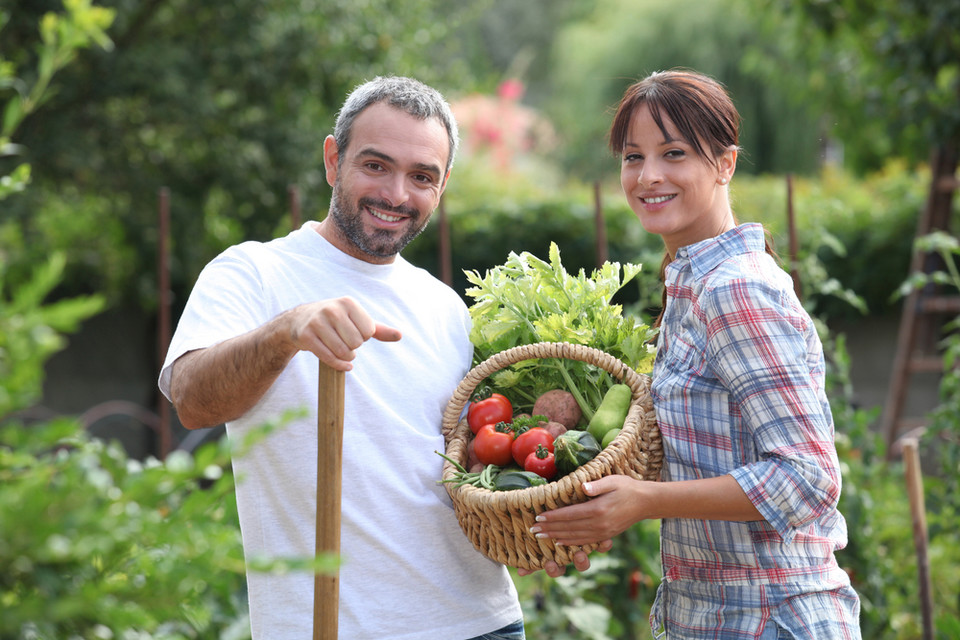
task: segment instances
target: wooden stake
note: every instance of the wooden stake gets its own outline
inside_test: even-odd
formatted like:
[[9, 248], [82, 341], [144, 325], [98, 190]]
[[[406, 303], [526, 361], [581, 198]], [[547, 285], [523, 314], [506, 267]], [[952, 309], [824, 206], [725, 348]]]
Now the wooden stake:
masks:
[[917, 558], [919, 581], [919, 590], [923, 627], [923, 640], [933, 640], [932, 586], [928, 553], [928, 535], [925, 512], [924, 494], [917, 438], [902, 438], [902, 453], [905, 465], [905, 472]]
[[[316, 553], [339, 554], [340, 542], [342, 468], [342, 440], [343, 432], [345, 376], [343, 371], [336, 370], [320, 361], [319, 370], [317, 486], [316, 541]], [[338, 635], [339, 573], [319, 574], [315, 575], [314, 600], [313, 640], [336, 640]]]

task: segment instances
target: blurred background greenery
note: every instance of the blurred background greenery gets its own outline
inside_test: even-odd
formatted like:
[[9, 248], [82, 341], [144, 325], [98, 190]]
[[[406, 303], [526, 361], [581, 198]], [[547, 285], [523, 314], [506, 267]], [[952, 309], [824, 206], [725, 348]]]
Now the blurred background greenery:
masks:
[[[833, 330], [899, 314], [895, 292], [908, 273], [916, 224], [943, 160], [954, 178], [960, 125], [960, 0], [673, 0], [235, 0], [225, 4], [175, 0], [0, 0], [0, 427], [0, 638], [244, 638], [243, 589], [226, 451], [197, 449], [198, 463], [179, 455], [160, 462], [154, 433], [129, 420], [110, 430], [85, 429], [84, 411], [109, 400], [126, 399], [149, 413], [158, 405], [158, 193], [168, 188], [171, 219], [169, 268], [174, 322], [202, 265], [231, 243], [275, 238], [301, 219], [323, 218], [330, 197], [322, 169], [322, 142], [347, 91], [377, 74], [413, 75], [439, 88], [456, 108], [464, 143], [442, 206], [449, 223], [453, 288], [463, 293], [462, 269], [486, 270], [517, 250], [545, 256], [551, 240], [558, 244], [568, 271], [597, 265], [593, 217], [602, 206], [610, 260], [644, 263], [644, 275], [621, 301], [645, 313], [658, 305], [660, 242], [644, 233], [619, 194], [618, 163], [605, 146], [611, 110], [628, 84], [659, 68], [689, 67], [711, 74], [728, 87], [743, 116], [742, 156], [731, 191], [737, 217], [765, 223], [786, 256], [788, 206], [795, 210], [804, 300], [823, 325], [831, 360], [835, 418], [845, 471], [845, 509], [852, 543], [841, 556], [864, 600], [864, 638], [920, 638], [922, 633], [910, 524], [899, 467], [876, 432], [877, 407], [862, 405], [851, 386], [845, 335]], [[590, 573], [555, 581], [518, 577], [531, 638], [649, 638], [645, 619], [659, 576], [655, 523], [631, 531]], [[960, 594], [956, 566], [958, 395], [956, 380], [948, 375], [932, 386], [940, 389], [931, 429], [928, 487], [938, 638], [960, 638]], [[435, 221], [404, 255], [440, 275], [440, 229]], [[223, 554], [202, 554], [211, 539], [223, 543]], [[166, 517], [187, 504], [193, 521]], [[90, 435], [120, 440], [125, 447], [104, 446]], [[37, 603], [62, 602], [53, 616]], [[188, 542], [177, 539], [182, 527], [193, 527]]]

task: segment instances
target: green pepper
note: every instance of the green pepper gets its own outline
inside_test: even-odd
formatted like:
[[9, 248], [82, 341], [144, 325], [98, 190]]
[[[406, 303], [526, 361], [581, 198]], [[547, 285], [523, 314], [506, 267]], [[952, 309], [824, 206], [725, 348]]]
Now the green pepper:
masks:
[[628, 385], [620, 383], [612, 386], [606, 393], [589, 424], [587, 430], [598, 442], [602, 442], [606, 434], [613, 429], [622, 428], [629, 410], [632, 399], [632, 391]]
[[593, 459], [600, 451], [600, 445], [596, 438], [587, 431], [570, 430], [558, 436], [554, 443], [555, 449], [554, 453], [556, 465], [559, 475], [565, 475]]

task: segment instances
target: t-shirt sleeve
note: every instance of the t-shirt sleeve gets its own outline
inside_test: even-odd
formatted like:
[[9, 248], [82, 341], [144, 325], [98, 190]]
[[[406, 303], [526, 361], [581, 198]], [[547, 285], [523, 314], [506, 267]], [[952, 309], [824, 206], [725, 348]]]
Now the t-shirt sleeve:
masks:
[[811, 371], [822, 364], [822, 351], [814, 352], [819, 364], [810, 362], [806, 332], [811, 321], [803, 310], [786, 303], [778, 288], [750, 281], [729, 283], [713, 291], [703, 300], [708, 332], [707, 351], [711, 367], [727, 388], [753, 438], [761, 460], [733, 470], [732, 475], [764, 517], [786, 542], [792, 538], [796, 528], [834, 509], [840, 494], [840, 471], [835, 449], [832, 417], [820, 384]]
[[249, 253], [253, 246], [246, 247], [242, 245], [227, 250], [212, 261], [202, 270], [188, 300], [171, 340], [158, 381], [161, 392], [169, 399], [172, 366], [176, 359], [190, 351], [208, 347], [256, 328], [269, 320], [264, 311], [262, 278]]

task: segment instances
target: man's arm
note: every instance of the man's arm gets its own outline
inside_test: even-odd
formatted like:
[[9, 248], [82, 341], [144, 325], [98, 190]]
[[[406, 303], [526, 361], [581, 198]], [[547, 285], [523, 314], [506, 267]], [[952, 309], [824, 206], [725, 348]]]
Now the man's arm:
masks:
[[171, 397], [181, 422], [188, 429], [210, 427], [241, 417], [259, 401], [297, 352], [304, 350], [313, 352], [319, 359], [335, 369], [346, 371], [351, 369], [356, 349], [370, 338], [386, 341], [397, 341], [401, 336], [398, 330], [375, 322], [353, 299], [346, 297], [301, 305], [282, 313], [257, 329], [209, 347], [188, 352], [174, 362], [171, 373]]

